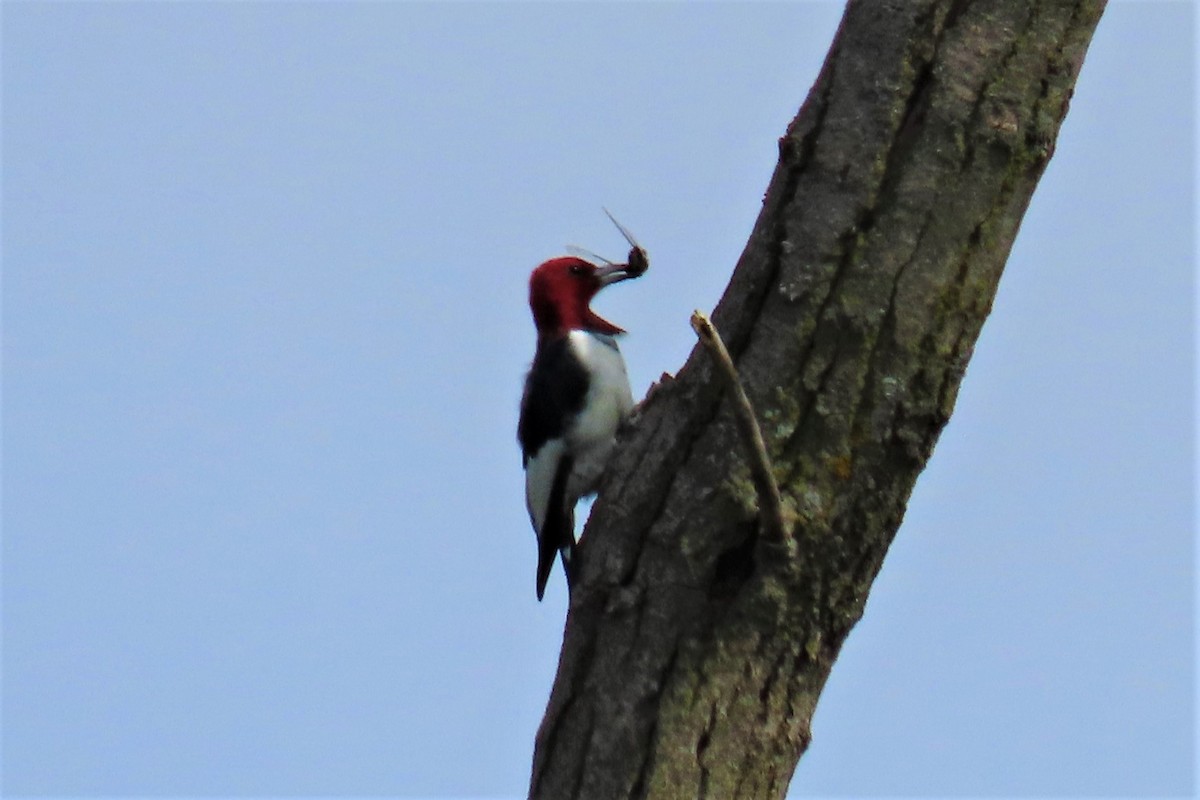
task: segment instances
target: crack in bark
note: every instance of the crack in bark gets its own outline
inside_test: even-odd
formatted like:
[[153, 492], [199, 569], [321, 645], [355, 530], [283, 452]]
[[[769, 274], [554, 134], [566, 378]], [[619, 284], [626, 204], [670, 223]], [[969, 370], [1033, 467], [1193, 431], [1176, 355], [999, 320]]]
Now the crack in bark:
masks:
[[[882, 348], [884, 344], [895, 345], [896, 305], [901, 282], [907, 271], [922, 253], [922, 246], [935, 216], [932, 202], [926, 212], [912, 249], [907, 258], [897, 269], [891, 281], [892, 285], [887, 307], [865, 359], [866, 371], [863, 386], [851, 418], [851, 430], [860, 436], [863, 432], [864, 426], [870, 428], [863, 420], [872, 407], [877, 376], [884, 371], [880, 366]], [[857, 452], [851, 457], [857, 460]]]
[[[669, 470], [669, 476], [660, 492], [656, 495], [657, 501], [649, 517], [657, 522], [661, 520], [669, 502], [677, 480], [684, 471], [683, 467], [690, 461], [693, 452], [703, 432], [709, 429], [720, 410], [719, 398], [715, 392], [709, 391], [710, 397], [706, 398], [709, 405], [708, 413], [691, 425], [687, 426], [680, 436], [683, 442], [680, 456]], [[653, 526], [637, 539], [637, 549], [626, 572], [618, 577], [617, 585], [624, 587], [629, 586], [640, 569], [641, 560], [652, 532]], [[710, 380], [709, 385], [716, 383]]]
[[[886, 313], [868, 357], [867, 381], [854, 414], [854, 430], [863, 432], [865, 411], [871, 402], [876, 379], [881, 348], [888, 330], [894, 330], [896, 300], [898, 289], [906, 271], [918, 258], [936, 206], [936, 200], [927, 207], [922, 227], [910, 256], [897, 271], [893, 279], [893, 288]], [[1021, 49], [1025, 38], [1035, 26], [1039, 15], [1033, 9], [1027, 7], [1023, 25], [996, 66], [984, 80], [964, 124], [968, 129], [978, 126], [984, 105], [992, 100], [990, 93], [991, 88], [1008, 77], [1008, 68]], [[954, 177], [946, 180], [962, 179], [976, 163], [975, 139], [968, 137], [969, 145], [959, 163]], [[985, 221], [995, 214], [1002, 198], [1009, 193], [1002, 190], [1000, 195], [984, 217], [974, 228], [970, 240], [978, 243], [980, 230]], [[968, 250], [950, 289], [962, 291], [971, 254]], [[940, 408], [945, 397], [944, 384], [953, 381], [952, 370], [945, 370], [937, 394]], [[937, 48], [951, 26], [947, 25], [938, 38], [931, 61], [937, 59]], [[897, 145], [903, 134], [902, 130], [897, 136]], [[891, 429], [896, 430], [895, 415]], [[902, 413], [901, 402], [896, 411]], [[956, 301], [951, 301], [948, 306], [953, 307]], [[889, 156], [889, 168], [891, 164], [892, 152]], [[946, 366], [954, 364], [952, 359]]]
[[[814, 86], [821, 89], [807, 98], [798, 115], [779, 142], [780, 156], [773, 184], [778, 180], [780, 185], [768, 187], [768, 197], [774, 196], [777, 205], [764, 208], [761, 216], [772, 220], [766, 246], [767, 258], [757, 291], [739, 299], [736, 315], [741, 319], [757, 319], [771, 294], [778, 290], [779, 277], [783, 272], [783, 262], [787, 257], [788, 225], [793, 209], [800, 201], [797, 191], [800, 180], [815, 156], [816, 143], [823, 132], [840, 49], [836, 42], [828, 54]], [[727, 331], [726, 318], [729, 313], [724, 298], [712, 314], [713, 323], [724, 339], [735, 365], [753, 338], [753, 329]], [[813, 123], [796, 140], [796, 133], [800, 123], [807, 120], [806, 111], [812, 103]]]
[[[535, 761], [534, 779], [531, 785], [531, 797], [536, 794], [535, 789], [544, 778], [547, 770], [553, 761], [560, 741], [559, 728], [582, 693], [581, 683], [592, 666], [598, 642], [596, 636], [590, 636], [585, 639], [582, 651], [571, 667], [570, 677], [561, 683], [567, 694], [554, 717], [549, 720], [549, 726], [544, 737], [539, 730], [537, 741], [546, 741], [547, 745], [544, 753], [540, 746], [535, 747], [535, 755], [541, 754], [540, 763]], [[578, 762], [579, 770], [579, 780], [583, 780], [584, 758]], [[556, 687], [562, 680], [562, 675], [556, 677]], [[590, 708], [587, 712], [590, 719], [594, 716]]]
[[[980, 86], [975, 92], [975, 100], [966, 118], [965, 126], [967, 130], [978, 128], [984, 106], [995, 101], [990, 91], [1010, 75], [1009, 66], [1025, 44], [1042, 5], [1037, 3], [1031, 4], [1026, 3], [1025, 8], [1025, 17], [1019, 31], [1014, 34], [1007, 50], [1000, 58], [997, 64], [982, 79]], [[976, 155], [977, 144], [991, 141], [991, 139], [980, 141], [977, 137], [967, 136], [967, 164], [973, 163]]]
[[914, 21], [914, 27], [922, 33], [914, 38], [911, 50], [920, 50], [928, 38], [928, 56], [910, 52], [910, 56], [914, 77], [908, 90], [904, 93], [906, 97], [902, 117], [894, 132], [887, 150], [879, 187], [875, 194], [879, 199], [875, 206], [885, 203], [890, 199], [895, 188], [897, 171], [894, 167], [900, 158], [909, 154], [912, 140], [919, 135], [919, 128], [928, 112], [934, 86], [934, 68], [945, 36], [952, 26], [945, 18], [939, 30], [936, 5], [933, 5]]
[[574, 785], [570, 795], [571, 798], [579, 798], [587, 771], [588, 759], [591, 749], [597, 733], [597, 729], [595, 725], [587, 725], [588, 734], [583, 747], [582, 753], [578, 761], [578, 770], [575, 779]]
[[[792, 487], [804, 477], [804, 465], [802, 460], [795, 457], [796, 452], [801, 449], [801, 443], [808, 430], [809, 421], [827, 387], [841, 352], [840, 343], [835, 341], [833, 354], [822, 368], [817, 380], [815, 388], [807, 392], [804, 406], [797, 419], [797, 423], [783, 444], [783, 451], [790, 456], [784, 463], [786, 470], [785, 477], [780, 486], [791, 496], [795, 496]], [[801, 375], [806, 372], [809, 365], [806, 361], [801, 368]], [[810, 348], [810, 358], [813, 348]]]
[[[660, 520], [669, 501], [672, 490], [684, 464], [689, 460], [700, 434], [709, 427], [719, 408], [715, 393], [710, 391], [707, 398], [700, 399], [697, 404], [707, 402], [709, 406], [708, 413], [699, 419], [693, 417], [679, 433], [671, 453], [662, 458], [660, 470], [668, 473], [661, 489], [652, 494], [657, 502], [647, 511], [649, 519]], [[629, 566], [616, 578], [615, 587], [629, 587], [639, 570], [642, 557], [650, 537], [650, 530], [634, 539], [636, 549], [627, 562]], [[645, 458], [652, 439], [648, 436], [644, 443], [640, 442], [639, 465]], [[691, 391], [703, 394], [706, 387], [702, 384]], [[662, 423], [658, 423], [655, 428], [656, 433]]]
[[630, 656], [637, 653], [646, 611], [646, 606], [644, 590], [630, 588], [629, 591], [635, 592], [631, 609], [634, 627], [630, 639], [629, 647], [623, 655], [621, 660], [628, 662]]
[[[625, 486], [624, 480], [611, 490], [609, 485], [610, 481], [619, 478], [626, 478], [631, 475], [641, 474], [644, 462], [651, 452], [649, 448], [641, 447], [634, 452], [638, 459], [625, 471], [619, 473], [615, 470], [607, 470], [604, 476], [604, 481], [597, 494], [606, 493], [616, 491], [618, 495], [623, 493]], [[645, 417], [646, 408], [642, 407], [634, 422], [626, 429], [622, 430], [617, 443], [618, 448], [624, 447], [627, 441], [631, 441], [639, 437], [644, 438], [647, 442], [651, 442], [661, 429], [663, 417], [660, 413], [653, 421], [653, 427], [646, 429], [644, 433], [639, 429], [639, 424]], [[584, 536], [581, 533], [580, 542], [581, 547]]]
[[[800, 375], [806, 374], [822, 325], [827, 325], [826, 315], [832, 298], [837, 297], [843, 279], [853, 264], [860, 248], [859, 243], [867, 238], [875, 225], [875, 209], [890, 200], [895, 190], [895, 166], [902, 154], [907, 155], [907, 148], [903, 146], [906, 138], [914, 134], [915, 125], [925, 114], [933, 89], [932, 68], [945, 35], [951, 26], [946, 22], [938, 31], [936, 6], [932, 6], [915, 21], [913, 26], [924, 31], [924, 36], [932, 39], [929, 56], [915, 68], [912, 82], [905, 92], [904, 111], [886, 148], [885, 164], [875, 187], [869, 191], [867, 204], [861, 209], [855, 222], [840, 238], [841, 256], [827, 290], [814, 317], [818, 322], [810, 335], [807, 349], [800, 357]], [[836, 365], [840, 350], [835, 350], [835, 354], [822, 372], [818, 389], [811, 394], [797, 424], [784, 444], [784, 452], [791, 451], [803, 433], [812, 410], [818, 401], [826, 379]], [[911, 257], [899, 270], [894, 281], [898, 283], [904, 269], [919, 250], [920, 241], [928, 227], [931, 211], [927, 213]], [[881, 328], [894, 313], [896, 292], [894, 287]], [[796, 468], [788, 471], [788, 484], [800, 477]], [[857, 426], [857, 409], [850, 424]], [[819, 130], [823, 115], [812, 131]]]
[[544, 753], [544, 757], [536, 764], [531, 789], [531, 796], [536, 793], [536, 788], [541, 782], [554, 754], [554, 750], [559, 740], [558, 733], [559, 726], [566, 717], [568, 712], [575, 702], [578, 696], [574, 689], [574, 683], [567, 683], [567, 695], [558, 711], [548, 722], [549, 726], [543, 739], [549, 743], [549, 750]]
[[[947, 403], [951, 386], [956, 388], [965, 367], [962, 357], [962, 346], [972, 327], [961, 320], [957, 332], [946, 356], [940, 382], [935, 392], [936, 410], [948, 419], [952, 409]], [[954, 279], [944, 296], [944, 304], [951, 308], [964, 306], [964, 298], [970, 273], [971, 257], [982, 240], [982, 230], [986, 222], [986, 218], [975, 226], [968, 238], [968, 243], [958, 265]], [[974, 310], [975, 302], [971, 302], [971, 309]]]
[[[658, 733], [659, 715], [655, 713], [650, 727], [646, 735], [648, 746], [643, 749], [643, 755], [630, 792], [630, 797], [639, 800], [645, 797], [648, 790], [647, 782], [654, 762], [654, 750], [653, 745]], [[667, 689], [667, 683], [670, 677], [674, 672], [679, 654], [679, 647], [678, 642], [671, 652], [661, 673], [658, 689], [658, 698], [660, 702]]]
[[704, 757], [710, 743], [712, 734], [716, 725], [718, 714], [717, 700], [711, 702], [710, 711], [706, 724], [702, 729], [696, 745], [695, 754], [696, 760], [699, 770], [697, 800], [704, 800], [708, 793], [709, 769], [705, 763]]
[[773, 662], [766, 679], [759, 691], [759, 699], [762, 706], [762, 720], [764, 724], [770, 719], [770, 697], [775, 685], [783, 671], [783, 666], [788, 657], [788, 652], [784, 648]]

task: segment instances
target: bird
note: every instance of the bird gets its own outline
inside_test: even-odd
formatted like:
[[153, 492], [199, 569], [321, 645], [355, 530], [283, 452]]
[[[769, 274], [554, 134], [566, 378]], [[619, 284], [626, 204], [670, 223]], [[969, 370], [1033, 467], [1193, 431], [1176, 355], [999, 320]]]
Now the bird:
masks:
[[594, 493], [615, 445], [617, 431], [632, 412], [634, 403], [625, 364], [616, 339], [626, 331], [593, 312], [589, 305], [600, 289], [644, 273], [647, 265], [644, 251], [621, 229], [633, 247], [627, 264], [596, 263], [574, 256], [555, 257], [534, 268], [529, 281], [529, 302], [537, 334], [536, 352], [526, 377], [520, 407], [518, 434], [525, 474], [526, 504], [538, 544], [536, 594], [541, 601], [556, 555], [560, 554], [569, 589], [574, 577], [574, 508], [579, 499]]

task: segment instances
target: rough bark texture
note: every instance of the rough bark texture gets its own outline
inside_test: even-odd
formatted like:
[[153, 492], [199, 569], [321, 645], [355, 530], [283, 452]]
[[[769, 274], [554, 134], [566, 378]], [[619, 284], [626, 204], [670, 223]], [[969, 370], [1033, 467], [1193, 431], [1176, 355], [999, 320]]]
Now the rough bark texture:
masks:
[[792, 538], [783, 545], [760, 536], [756, 501], [735, 424], [707, 353], [697, 346], [678, 375], [655, 388], [623, 441], [589, 521], [579, 553], [582, 573], [572, 595], [557, 680], [537, 739], [530, 793], [532, 798], [782, 798], [810, 736], [810, 721], [818, 696], [902, 519], [910, 491], [954, 405], [957, 390], [1030, 196], [1049, 158], [1104, 0], [859, 0], [851, 2], [819, 78], [780, 144], [780, 158], [756, 226], [713, 318], [731, 352], [764, 431]]

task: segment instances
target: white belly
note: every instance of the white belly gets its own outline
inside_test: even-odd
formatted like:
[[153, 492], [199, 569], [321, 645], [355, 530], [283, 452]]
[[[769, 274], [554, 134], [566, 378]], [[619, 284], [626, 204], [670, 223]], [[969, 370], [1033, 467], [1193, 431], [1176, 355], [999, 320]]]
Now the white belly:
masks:
[[583, 410], [566, 433], [569, 448], [575, 455], [575, 462], [568, 488], [568, 495], [577, 498], [591, 493], [603, 471], [615, 442], [615, 435], [620, 425], [630, 413], [634, 404], [624, 362], [613, 339], [577, 330], [569, 333], [569, 345], [589, 373], [589, 386]]

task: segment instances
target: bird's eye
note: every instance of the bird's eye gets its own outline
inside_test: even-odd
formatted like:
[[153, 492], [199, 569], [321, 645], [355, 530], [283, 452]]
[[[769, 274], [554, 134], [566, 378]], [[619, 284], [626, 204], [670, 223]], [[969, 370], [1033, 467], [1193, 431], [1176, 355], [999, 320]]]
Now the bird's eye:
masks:
[[586, 270], [582, 265], [574, 264], [569, 267], [569, 272], [573, 275], [580, 276], [585, 274]]

